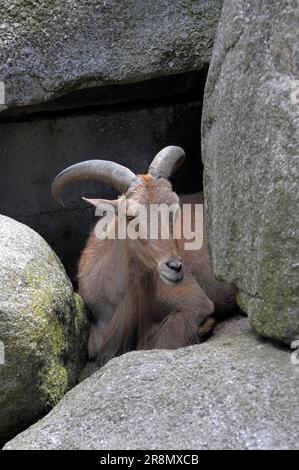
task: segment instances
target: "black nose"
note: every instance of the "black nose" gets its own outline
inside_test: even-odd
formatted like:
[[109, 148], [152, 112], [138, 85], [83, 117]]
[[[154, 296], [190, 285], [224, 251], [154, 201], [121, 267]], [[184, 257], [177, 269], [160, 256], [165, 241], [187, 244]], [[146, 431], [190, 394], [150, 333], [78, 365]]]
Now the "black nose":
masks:
[[180, 261], [169, 261], [171, 262], [166, 262], [166, 265], [171, 269], [177, 272], [180, 272], [182, 269], [182, 262]]

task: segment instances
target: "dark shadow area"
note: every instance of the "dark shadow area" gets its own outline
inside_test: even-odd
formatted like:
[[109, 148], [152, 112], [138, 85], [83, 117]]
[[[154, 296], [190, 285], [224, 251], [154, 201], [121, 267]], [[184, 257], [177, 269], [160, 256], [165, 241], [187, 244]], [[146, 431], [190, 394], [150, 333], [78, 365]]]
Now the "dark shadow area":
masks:
[[48, 118], [52, 116], [67, 116], [85, 113], [89, 113], [99, 109], [104, 110], [108, 108], [124, 109], [125, 105], [132, 107], [143, 107], [154, 106], [158, 104], [169, 104], [201, 100], [208, 70], [204, 68], [202, 71], [185, 73], [157, 78], [137, 83], [116, 85], [91, 88], [71, 92], [60, 97], [54, 100], [35, 105], [21, 107], [17, 106], [2, 111], [0, 115], [0, 122], [10, 122]]
[[166, 145], [178, 145], [183, 147], [187, 155], [185, 163], [173, 179], [174, 189], [179, 193], [190, 193], [201, 190], [203, 169], [200, 150], [200, 133], [203, 93], [206, 75], [206, 70], [199, 73], [183, 74], [131, 85], [121, 85], [75, 92], [43, 105], [11, 110], [1, 117], [0, 130], [0, 213], [6, 215], [26, 224], [42, 235], [59, 256], [74, 282], [78, 260], [92, 226], [96, 221], [93, 207], [87, 207], [80, 196], [112, 198], [117, 194], [111, 187], [93, 182], [80, 182], [67, 189], [63, 196], [65, 207], [58, 206], [52, 199], [50, 190], [53, 178], [64, 168], [77, 162], [96, 158], [115, 161], [128, 167], [136, 173], [146, 173], [149, 165], [155, 154]]

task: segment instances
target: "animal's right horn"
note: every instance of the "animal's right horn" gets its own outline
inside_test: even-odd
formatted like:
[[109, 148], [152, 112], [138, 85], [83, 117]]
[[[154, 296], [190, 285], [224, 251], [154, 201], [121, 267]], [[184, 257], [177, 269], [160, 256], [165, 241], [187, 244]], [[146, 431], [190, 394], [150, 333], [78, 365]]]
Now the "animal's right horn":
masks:
[[97, 180], [111, 185], [119, 191], [120, 193], [125, 194], [131, 183], [139, 181], [137, 176], [127, 168], [117, 163], [103, 160], [90, 160], [72, 165], [57, 175], [52, 184], [52, 194], [55, 200], [62, 203], [61, 194], [63, 188], [76, 181], [86, 179]]
[[175, 146], [167, 146], [157, 153], [150, 166], [148, 172], [151, 175], [156, 179], [162, 178], [169, 179], [177, 170], [181, 166], [184, 161], [185, 157], [185, 152], [181, 147]]

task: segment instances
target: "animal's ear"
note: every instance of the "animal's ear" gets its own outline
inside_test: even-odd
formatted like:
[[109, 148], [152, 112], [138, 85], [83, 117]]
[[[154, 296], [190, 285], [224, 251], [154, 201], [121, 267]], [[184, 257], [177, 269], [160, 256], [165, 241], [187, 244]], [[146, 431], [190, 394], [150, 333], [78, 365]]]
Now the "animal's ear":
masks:
[[113, 207], [117, 207], [119, 202], [119, 200], [118, 199], [114, 200], [98, 199], [90, 199], [83, 197], [82, 198], [83, 200], [92, 205], [96, 207], [98, 207], [104, 205], [112, 205]]
[[102, 214], [112, 211], [116, 215], [118, 214], [118, 210], [120, 201], [120, 199], [111, 200], [101, 199], [90, 199], [83, 197], [82, 198], [83, 200], [96, 207], [96, 214], [99, 215], [104, 215]]
[[82, 198], [83, 200], [92, 205], [96, 207], [97, 207], [103, 203], [103, 200], [101, 199], [90, 199], [83, 197]]

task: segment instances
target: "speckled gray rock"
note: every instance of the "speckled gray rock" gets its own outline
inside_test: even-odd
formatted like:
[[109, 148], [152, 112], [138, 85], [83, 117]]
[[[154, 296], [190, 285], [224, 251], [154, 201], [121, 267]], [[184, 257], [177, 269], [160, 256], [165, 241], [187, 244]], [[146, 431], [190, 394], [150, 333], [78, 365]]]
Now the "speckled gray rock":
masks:
[[216, 338], [221, 337], [238, 335], [253, 330], [248, 320], [248, 317], [240, 315], [234, 315], [236, 316], [229, 317], [222, 321], [216, 324], [212, 332], [211, 338], [209, 338], [209, 341]]
[[133, 352], [112, 360], [102, 369], [70, 391], [47, 416], [7, 444], [6, 449], [222, 449], [286, 449], [299, 448], [296, 410], [299, 404], [298, 388], [299, 384], [299, 366], [291, 364], [289, 350], [272, 345], [268, 340], [257, 338], [253, 332], [229, 338], [230, 342], [221, 338], [200, 345], [173, 351], [146, 351]]
[[282, 0], [278, 1], [237, 0], [225, 1], [205, 91], [202, 132], [207, 224], [214, 272], [219, 278], [236, 284], [240, 291], [238, 301], [242, 309], [247, 312], [252, 326], [262, 335], [279, 339], [288, 343], [299, 337], [299, 195], [298, 187], [299, 169], [299, 107], [294, 96], [294, 89], [299, 86], [299, 33], [299, 6], [297, 1]]
[[0, 32], [0, 80], [4, 80], [6, 87], [6, 102], [8, 106], [33, 104], [48, 100], [74, 90], [103, 85], [136, 82], [160, 76], [201, 69], [209, 63], [214, 40], [223, 0], [178, 0], [174, 2], [170, 0], [159, 0], [154, 2], [130, 0], [112, 0], [100, 1], [94, 0], [70, 1], [66, 2], [42, 0], [0, 0], [1, 13]]
[[51, 409], [68, 389], [76, 384], [80, 370], [85, 359], [87, 323], [82, 299], [74, 294], [72, 286], [58, 258], [42, 238], [30, 228], [7, 217], [0, 216], [0, 339], [5, 345], [5, 363], [0, 365], [0, 443], [26, 427]]

